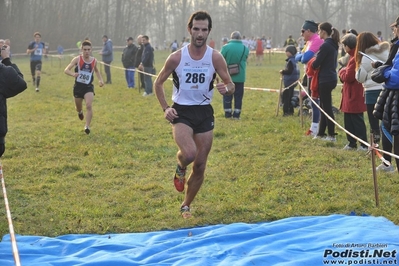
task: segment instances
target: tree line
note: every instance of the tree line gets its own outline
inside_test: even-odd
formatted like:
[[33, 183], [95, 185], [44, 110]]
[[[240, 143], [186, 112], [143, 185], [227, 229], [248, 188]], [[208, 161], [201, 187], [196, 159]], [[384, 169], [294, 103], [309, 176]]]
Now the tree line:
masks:
[[213, 21], [213, 27], [210, 37], [214, 39], [220, 48], [222, 37], [229, 37], [231, 32], [237, 30], [247, 37], [259, 37], [264, 36], [272, 38], [274, 47], [282, 46], [288, 35], [299, 38], [301, 26], [306, 19], [312, 19], [317, 22], [330, 21], [338, 30], [353, 28], [359, 32], [364, 31], [370, 31], [374, 33], [381, 31], [387, 40], [391, 33], [389, 26], [399, 14], [399, 1], [391, 0], [237, 0], [90, 0], [83, 1], [78, 0], [0, 0], [0, 15], [3, 21], [0, 28], [0, 38], [6, 38], [11, 39], [14, 54], [25, 52], [29, 41], [33, 40], [33, 33], [39, 31], [42, 35], [42, 40], [50, 44], [50, 50], [55, 50], [59, 43], [66, 48], [76, 48], [76, 42], [88, 36], [94, 45], [102, 45], [101, 38], [105, 33], [111, 38], [116, 46], [125, 45], [126, 38], [130, 36], [135, 37], [140, 34], [148, 35], [153, 45], [159, 48], [167, 46], [175, 39], [179, 41], [188, 36], [186, 28], [188, 18], [193, 11], [200, 10], [206, 10], [211, 14]]

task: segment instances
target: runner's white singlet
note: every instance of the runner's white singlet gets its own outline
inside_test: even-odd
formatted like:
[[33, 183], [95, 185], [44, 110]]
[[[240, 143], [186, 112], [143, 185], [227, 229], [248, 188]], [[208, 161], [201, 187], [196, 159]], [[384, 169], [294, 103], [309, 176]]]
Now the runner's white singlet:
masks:
[[181, 53], [181, 59], [179, 65], [172, 74], [173, 76], [173, 93], [172, 98], [173, 102], [182, 105], [205, 105], [211, 103], [213, 95], [213, 82], [215, 75], [215, 69], [213, 65], [212, 58], [213, 49], [208, 46], [203, 58], [199, 60], [193, 60], [190, 55], [188, 49], [188, 45], [183, 47]]

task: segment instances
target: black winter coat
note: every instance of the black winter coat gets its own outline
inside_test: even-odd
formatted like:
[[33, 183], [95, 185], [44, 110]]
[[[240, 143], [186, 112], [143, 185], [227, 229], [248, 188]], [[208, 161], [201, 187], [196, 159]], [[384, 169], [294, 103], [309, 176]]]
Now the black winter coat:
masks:
[[[399, 90], [396, 89], [394, 90], [384, 88], [381, 92], [374, 107], [373, 115], [378, 119], [382, 120], [385, 128], [394, 136], [399, 135]], [[399, 47], [396, 45], [392, 45], [390, 51], [389, 56], [387, 60], [383, 65], [392, 65], [392, 62], [397, 52]], [[393, 43], [397, 41], [397, 37], [391, 41]]]
[[394, 136], [399, 135], [399, 90], [383, 89], [380, 94], [374, 107], [373, 115], [379, 119], [383, 122], [385, 128]]
[[4, 138], [6, 135], [8, 130], [7, 123], [7, 106], [6, 99], [15, 96], [23, 91], [27, 88], [27, 85], [23, 78], [22, 74], [16, 65], [11, 63], [10, 58], [5, 58], [0, 65], [0, 144], [4, 143]]
[[138, 49], [136, 45], [135, 44], [131, 44], [124, 48], [122, 55], [122, 61], [124, 68], [133, 67], [135, 67], [136, 54]]
[[140, 66], [142, 56], [144, 49], [144, 45], [142, 44], [140, 44], [136, 53], [135, 58], [135, 68], [138, 68], [139, 64]]

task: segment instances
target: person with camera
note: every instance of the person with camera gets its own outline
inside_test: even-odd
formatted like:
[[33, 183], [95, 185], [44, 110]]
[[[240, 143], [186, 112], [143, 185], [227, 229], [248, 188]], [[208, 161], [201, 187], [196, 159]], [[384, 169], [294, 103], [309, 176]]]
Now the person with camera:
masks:
[[[249, 55], [249, 49], [242, 42], [242, 37], [239, 31], [235, 31], [231, 33], [231, 38], [226, 45], [223, 46], [220, 52], [223, 55], [230, 70], [229, 73], [235, 85], [235, 91], [233, 95], [223, 95], [223, 106], [225, 114], [225, 118], [241, 119], [240, 118], [244, 93], [244, 84], [246, 77], [246, 71], [247, 59]], [[232, 108], [232, 103], [234, 97], [234, 111]]]
[[5, 137], [7, 133], [8, 129], [7, 122], [7, 104], [6, 102], [7, 98], [11, 98], [24, 91], [27, 87], [27, 85], [23, 78], [22, 74], [17, 66], [11, 62], [10, 57], [10, 46], [3, 45], [1, 49], [1, 56], [2, 60], [0, 66], [0, 157], [4, 154], [5, 150]]

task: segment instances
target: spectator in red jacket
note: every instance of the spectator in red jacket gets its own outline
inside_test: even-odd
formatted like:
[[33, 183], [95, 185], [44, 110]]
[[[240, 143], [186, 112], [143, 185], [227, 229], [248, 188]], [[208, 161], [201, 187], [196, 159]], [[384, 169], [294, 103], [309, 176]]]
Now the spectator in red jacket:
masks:
[[[339, 71], [339, 76], [343, 84], [340, 110], [344, 113], [344, 125], [345, 129], [365, 142], [367, 142], [367, 138], [366, 127], [363, 114], [366, 110], [363, 88], [362, 84], [355, 79], [356, 70], [355, 50], [357, 41], [356, 35], [351, 33], [344, 36], [341, 41], [345, 50], [350, 56], [350, 58], [347, 66], [343, 68]], [[366, 145], [362, 143], [357, 150], [357, 140], [348, 134], [347, 135], [347, 139], [349, 143], [342, 149], [347, 150], [354, 150], [367, 151], [368, 149]]]

